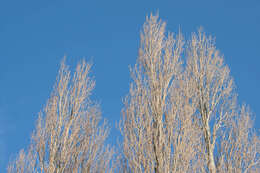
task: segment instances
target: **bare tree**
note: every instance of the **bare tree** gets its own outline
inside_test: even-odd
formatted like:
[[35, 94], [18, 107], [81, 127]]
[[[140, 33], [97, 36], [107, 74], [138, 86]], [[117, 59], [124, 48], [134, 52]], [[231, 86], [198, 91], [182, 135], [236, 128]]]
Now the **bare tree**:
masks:
[[[208, 172], [212, 173], [221, 172], [247, 173], [260, 171], [260, 140], [258, 134], [253, 128], [253, 122], [250, 110], [245, 106], [240, 106], [237, 102], [237, 95], [234, 90], [235, 86], [228, 67], [224, 62], [224, 58], [216, 48], [214, 39], [200, 30], [192, 35], [191, 39], [185, 42], [182, 34], [165, 33], [165, 23], [158, 19], [158, 16], [150, 15], [144, 24], [142, 33], [138, 59], [136, 64], [131, 70], [132, 81], [129, 93], [125, 99], [120, 128], [123, 137], [122, 154], [115, 160], [112, 155], [113, 151], [108, 147], [103, 146], [108, 133], [105, 122], [101, 123], [100, 107], [90, 100], [90, 95], [95, 83], [89, 77], [90, 66], [83, 61], [77, 67], [73, 77], [71, 77], [67, 66], [62, 63], [54, 90], [44, 110], [39, 115], [35, 130], [32, 136], [32, 141], [27, 151], [22, 150], [16, 160], [9, 165], [8, 172], [36, 172], [49, 173], [72, 172], [149, 172], [153, 173], [186, 172]], [[110, 166], [113, 158], [118, 168]]]
[[71, 73], [63, 61], [57, 78], [57, 82], [44, 110], [40, 113], [36, 124], [36, 128], [32, 135], [30, 147], [27, 152], [21, 151], [16, 160], [9, 165], [8, 172], [22, 173], [39, 172], [44, 173], [99, 172], [111, 172], [110, 164], [113, 152], [109, 147], [105, 147], [104, 143], [108, 133], [106, 122], [101, 123], [101, 115], [99, 106], [90, 100], [90, 96], [95, 84], [93, 80], [89, 77], [89, 73], [91, 66], [84, 61], [78, 64], [74, 74], [71, 78]]
[[217, 168], [218, 172], [232, 172], [237, 173], [260, 172], [260, 159], [259, 155], [260, 147], [260, 140], [253, 128], [253, 124], [251, 112], [250, 112], [249, 108], [243, 105], [240, 110], [236, 113], [236, 117], [231, 120], [229, 126], [225, 130], [221, 138], [221, 142], [219, 143], [217, 155]]
[[165, 23], [158, 20], [158, 16], [151, 15], [145, 22], [141, 36], [141, 43], [138, 60], [131, 72], [133, 81], [131, 85], [129, 94], [125, 100], [125, 106], [122, 112], [121, 129], [123, 137], [123, 147], [124, 169], [133, 172], [152, 172], [156, 173], [173, 172], [208, 172], [212, 173], [221, 172], [247, 172], [259, 169], [259, 138], [255, 133], [251, 133], [251, 116], [244, 107], [240, 112], [236, 99], [233, 80], [229, 73], [229, 68], [224, 63], [223, 57], [216, 48], [214, 40], [200, 30], [192, 35], [191, 39], [185, 43], [181, 34], [174, 35], [170, 33], [166, 36], [165, 31]]
[[218, 133], [221, 128], [225, 126], [229, 119], [232, 119], [233, 111], [235, 107], [236, 99], [235, 95], [233, 91], [233, 81], [229, 74], [229, 70], [227, 66], [223, 64], [223, 58], [216, 49], [212, 38], [208, 37], [203, 33], [199, 30], [198, 34], [193, 34], [191, 40], [188, 45], [187, 52], [188, 57], [186, 69], [188, 75], [187, 79], [190, 83], [190, 87], [194, 89], [194, 95], [193, 99], [196, 104], [197, 112], [192, 116], [196, 116], [196, 123], [198, 124], [198, 128], [201, 129], [203, 136], [202, 143], [205, 150], [208, 171], [214, 173], [216, 172], [215, 158], [214, 154], [217, 137], [220, 135]]
[[203, 135], [201, 143], [203, 153], [205, 153], [206, 166], [206, 170], [212, 173], [219, 172], [247, 172], [252, 170], [259, 169], [260, 164], [259, 159], [259, 137], [252, 130], [252, 117], [249, 110], [243, 106], [240, 112], [236, 99], [236, 94], [234, 90], [234, 83], [232, 78], [229, 73], [229, 68], [224, 64], [224, 60], [215, 46], [214, 40], [200, 30], [197, 34], [193, 33], [192, 38], [187, 47], [187, 53], [188, 57], [186, 69], [187, 75], [187, 81], [189, 81], [189, 86], [194, 89], [194, 96], [192, 99], [196, 104], [196, 110], [194, 115], [197, 124]]
[[200, 134], [196, 132], [195, 127], [190, 118], [194, 111], [192, 107], [187, 104], [191, 95], [187, 83], [183, 79], [181, 63], [180, 59], [183, 52], [183, 38], [181, 34], [175, 36], [169, 32], [168, 37], [165, 33], [165, 23], [158, 21], [158, 17], [151, 15], [145, 22], [141, 36], [141, 44], [137, 63], [131, 71], [133, 80], [128, 97], [126, 98], [121, 125], [121, 131], [124, 138], [123, 151], [125, 159], [129, 168], [133, 172], [190, 172], [192, 168], [191, 166], [197, 162], [196, 155], [199, 143], [198, 139]]

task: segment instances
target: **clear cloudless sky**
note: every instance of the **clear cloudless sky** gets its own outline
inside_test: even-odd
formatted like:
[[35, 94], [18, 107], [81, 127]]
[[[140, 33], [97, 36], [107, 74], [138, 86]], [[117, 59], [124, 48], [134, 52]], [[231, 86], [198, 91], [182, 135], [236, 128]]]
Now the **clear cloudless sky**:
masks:
[[20, 149], [28, 145], [38, 112], [42, 109], [50, 94], [56, 77], [60, 62], [65, 54], [67, 58], [67, 63], [73, 68], [80, 59], [84, 58], [93, 62], [92, 74], [96, 81], [96, 87], [93, 93], [93, 98], [101, 104], [103, 116], [107, 118], [112, 127], [108, 142], [114, 144], [119, 134], [118, 130], [113, 126], [119, 121], [123, 98], [128, 92], [130, 80], [128, 67], [136, 62], [139, 43], [139, 35], [147, 14], [159, 12], [160, 17], [167, 22], [167, 29], [173, 32], [178, 31], [180, 27], [186, 38], [201, 25], [207, 33], [216, 37], [217, 48], [225, 55], [225, 61], [229, 66], [236, 83], [240, 103], [247, 103], [251, 107], [255, 117], [256, 129], [260, 128], [260, 107], [259, 103], [260, 95], [260, 43], [260, 0], [142, 0], [47, 0], [43, 1], [31, 0], [0, 0], [0, 7], [0, 172], [4, 172], [10, 157], [14, 158]]

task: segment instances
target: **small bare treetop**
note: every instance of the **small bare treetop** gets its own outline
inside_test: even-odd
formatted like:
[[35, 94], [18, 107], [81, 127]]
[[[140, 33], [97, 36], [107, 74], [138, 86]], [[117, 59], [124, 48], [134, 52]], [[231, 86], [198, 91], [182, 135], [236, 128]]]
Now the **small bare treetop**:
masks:
[[91, 101], [90, 96], [95, 84], [93, 80], [89, 76], [91, 66], [84, 61], [80, 62], [77, 66], [73, 76], [71, 76], [71, 72], [65, 64], [65, 61], [62, 61], [57, 80], [52, 93], [43, 111], [39, 113], [39, 117], [36, 124], [36, 128], [32, 135], [32, 141], [28, 150], [28, 152], [21, 151], [15, 162], [10, 164], [8, 168], [8, 172], [19, 172], [23, 173], [35, 172], [48, 173], [81, 172], [108, 172], [110, 168], [110, 163], [113, 151], [103, 145], [108, 134], [108, 130], [106, 126], [106, 122], [100, 124], [101, 115], [99, 106]]

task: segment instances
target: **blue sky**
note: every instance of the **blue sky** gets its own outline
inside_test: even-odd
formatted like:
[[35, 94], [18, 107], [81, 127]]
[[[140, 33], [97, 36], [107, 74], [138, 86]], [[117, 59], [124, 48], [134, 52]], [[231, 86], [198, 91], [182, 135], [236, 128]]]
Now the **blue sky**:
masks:
[[[201, 25], [204, 30], [216, 37], [217, 48], [224, 54], [226, 62], [229, 66], [237, 86], [236, 90], [239, 96], [239, 102], [249, 104], [255, 115], [256, 128], [260, 129], [260, 109], [259, 102], [260, 94], [259, 90], [260, 86], [260, 43], [260, 0], [220, 0], [216, 1], [210, 0], [171, 0], [167, 1], [145, 0], [118, 1], [110, 0], [79, 0], [75, 1], [67, 0], [47, 0], [43, 1], [27, 0], [0, 0], [0, 113], [0, 172], [4, 172], [10, 156], [14, 157], [17, 152], [29, 143], [30, 134], [33, 129], [37, 114], [43, 107], [53, 87], [61, 59], [66, 55], [68, 64], [72, 67], [82, 58], [93, 61], [92, 74], [96, 81], [96, 87], [94, 91], [94, 98], [101, 104], [103, 115], [112, 126], [119, 120], [122, 107], [122, 99], [127, 94], [129, 87], [129, 66], [135, 63], [138, 50], [140, 31], [146, 15], [152, 12], [159, 12], [161, 18], [167, 22], [167, 29], [173, 32], [178, 31], [180, 27], [186, 38]], [[112, 127], [109, 142], [113, 142], [119, 134], [116, 128]]]

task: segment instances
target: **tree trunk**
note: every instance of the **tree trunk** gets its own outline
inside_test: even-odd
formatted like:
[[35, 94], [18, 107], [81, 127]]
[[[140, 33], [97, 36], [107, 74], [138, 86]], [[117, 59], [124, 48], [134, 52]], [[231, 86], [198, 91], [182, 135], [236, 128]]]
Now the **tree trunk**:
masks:
[[207, 126], [204, 129], [205, 140], [207, 151], [208, 159], [207, 157], [208, 164], [208, 168], [210, 173], [216, 173], [216, 168], [214, 158], [214, 147], [215, 141], [211, 142], [211, 135], [210, 128], [208, 122], [208, 120], [205, 125]]

